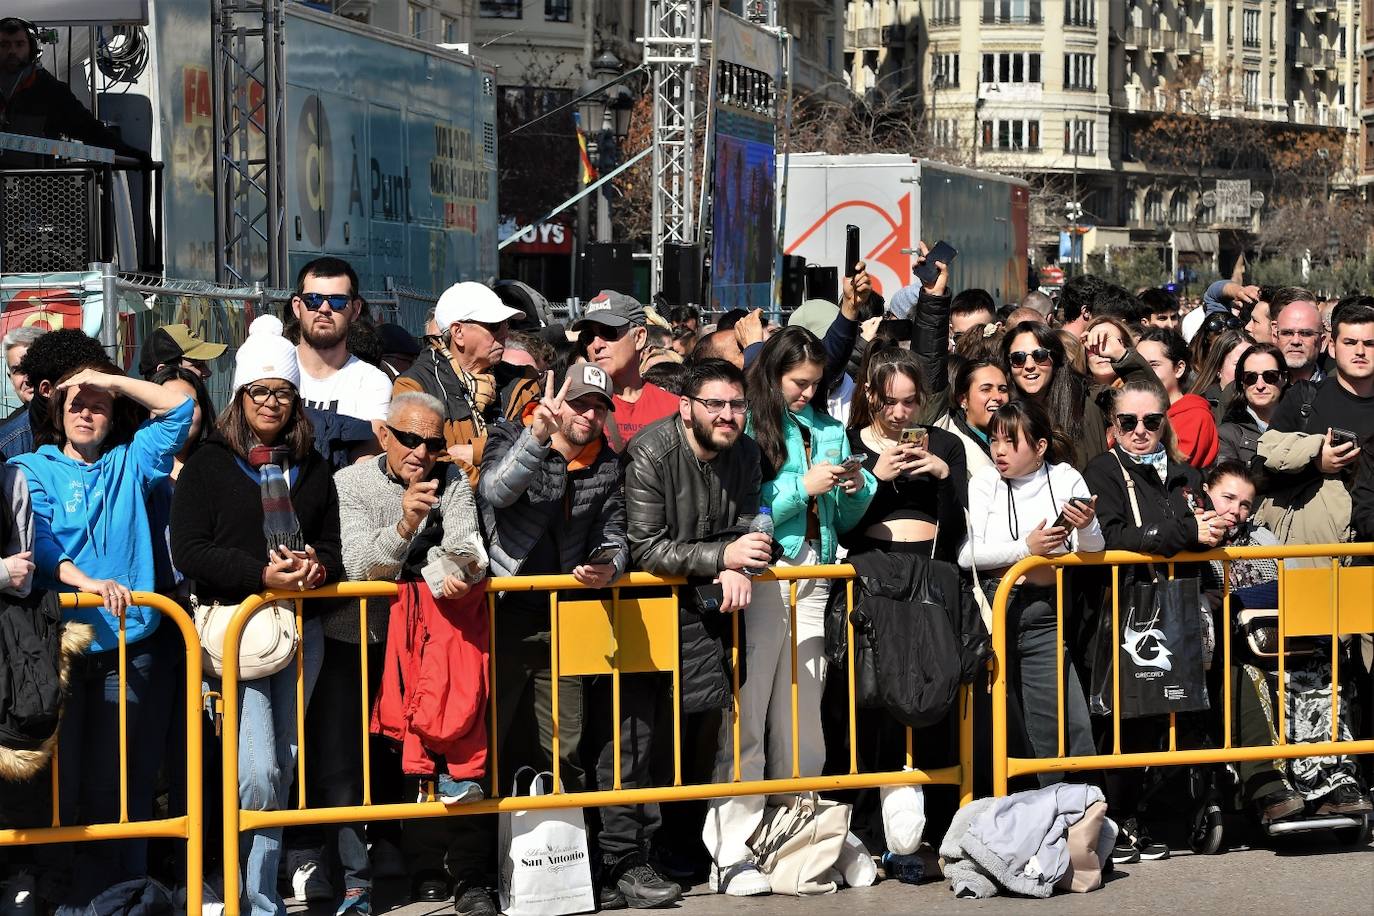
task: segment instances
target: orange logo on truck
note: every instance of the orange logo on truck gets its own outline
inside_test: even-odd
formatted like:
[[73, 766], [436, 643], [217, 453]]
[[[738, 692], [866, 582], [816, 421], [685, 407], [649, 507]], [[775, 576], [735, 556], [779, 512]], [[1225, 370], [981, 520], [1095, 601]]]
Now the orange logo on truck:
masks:
[[[879, 263], [901, 280], [909, 276], [912, 263], [910, 255], [903, 252], [902, 248], [907, 247], [912, 236], [911, 195], [908, 191], [897, 200], [898, 214], [896, 219], [886, 210], [869, 200], [859, 199], [846, 200], [833, 206], [794, 240], [786, 249], [786, 254], [793, 254], [816, 232], [823, 229], [836, 215], [851, 208], [859, 208], [877, 213], [890, 230], [862, 256], [868, 264]], [[878, 278], [873, 277], [873, 288], [886, 296]], [[875, 273], [870, 266], [869, 273]]]

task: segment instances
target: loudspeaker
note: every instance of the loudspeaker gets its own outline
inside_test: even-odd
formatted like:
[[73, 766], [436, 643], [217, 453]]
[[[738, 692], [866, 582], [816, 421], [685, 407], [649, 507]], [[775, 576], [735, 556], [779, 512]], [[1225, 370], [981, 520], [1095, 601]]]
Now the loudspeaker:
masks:
[[783, 255], [783, 274], [781, 288], [781, 306], [784, 312], [790, 312], [799, 307], [805, 297], [806, 287], [806, 262], [804, 257], [795, 255]]
[[671, 305], [702, 305], [703, 250], [696, 244], [669, 243], [664, 244], [661, 292]]
[[97, 247], [98, 219], [96, 174], [91, 169], [51, 169], [47, 170], [7, 170], [0, 178], [0, 269], [12, 273], [39, 273], [86, 270], [91, 262], [98, 260]]
[[583, 301], [593, 299], [602, 289], [613, 290], [632, 296], [634, 288], [632, 249], [632, 243], [590, 243], [582, 253], [579, 287]]
[[831, 266], [810, 265], [805, 268], [806, 299], [822, 299], [837, 305], [839, 304], [839, 275], [837, 267]]

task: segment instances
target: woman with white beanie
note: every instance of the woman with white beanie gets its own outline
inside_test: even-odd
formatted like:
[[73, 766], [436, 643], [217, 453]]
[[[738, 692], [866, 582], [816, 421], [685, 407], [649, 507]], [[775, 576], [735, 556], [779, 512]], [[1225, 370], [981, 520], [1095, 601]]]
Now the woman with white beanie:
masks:
[[[235, 356], [233, 399], [219, 417], [216, 432], [190, 458], [181, 473], [173, 501], [171, 525], [174, 564], [193, 584], [192, 592], [200, 605], [237, 605], [250, 595], [265, 590], [304, 590], [338, 580], [343, 575], [337, 498], [330, 466], [314, 451], [312, 428], [297, 394], [301, 375], [294, 346], [281, 336], [281, 321], [262, 315], [251, 324], [248, 337]], [[239, 781], [241, 806], [253, 810], [276, 810], [286, 805], [297, 756], [296, 664], [289, 664], [275, 673], [239, 683]], [[276, 885], [282, 830], [275, 828], [245, 833], [240, 844], [243, 896], [252, 916], [277, 916], [286, 912]], [[311, 602], [306, 603], [301, 642], [304, 662], [305, 694], [307, 703], [322, 659], [323, 635]], [[206, 689], [220, 690], [218, 679], [210, 677]]]

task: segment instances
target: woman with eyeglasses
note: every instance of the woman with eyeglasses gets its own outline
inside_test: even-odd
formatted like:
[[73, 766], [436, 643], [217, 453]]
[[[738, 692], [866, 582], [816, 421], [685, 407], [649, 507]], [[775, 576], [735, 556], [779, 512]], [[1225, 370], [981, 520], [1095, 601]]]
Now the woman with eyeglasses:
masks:
[[[271, 316], [259, 316], [236, 355], [232, 400], [219, 417], [216, 433], [187, 460], [173, 497], [171, 523], [173, 561], [191, 582], [199, 604], [239, 605], [247, 596], [263, 591], [304, 591], [340, 579], [343, 573], [338, 500], [330, 465], [313, 448], [313, 432], [298, 393], [300, 374], [295, 348], [281, 336], [281, 322]], [[239, 683], [239, 782], [241, 807], [254, 810], [278, 810], [286, 805], [297, 753], [296, 663], [273, 674]], [[243, 893], [253, 916], [275, 916], [285, 910], [276, 886], [282, 834], [281, 827], [243, 833], [240, 845]], [[305, 602], [299, 651], [303, 660], [304, 702], [308, 704], [322, 660], [323, 636], [316, 602]], [[220, 690], [219, 678], [207, 677], [206, 690]]]
[[1220, 442], [1218, 461], [1238, 461], [1248, 466], [1256, 456], [1259, 439], [1267, 429], [1287, 386], [1287, 370], [1280, 350], [1271, 344], [1256, 343], [1244, 350], [1236, 364], [1234, 392], [1225, 407], [1224, 420], [1218, 430]]
[[[1168, 396], [1156, 380], [1132, 380], [1117, 391], [1112, 411], [1115, 445], [1088, 465], [1083, 477], [1097, 498], [1096, 508], [1107, 549], [1132, 551], [1163, 556], [1215, 547], [1229, 530], [1228, 522], [1205, 508], [1201, 475], [1175, 451], [1170, 423]], [[1141, 859], [1167, 858], [1168, 846], [1152, 843], [1135, 822], [1140, 780], [1139, 772], [1107, 771], [1106, 791], [1112, 818], [1123, 827], [1113, 859], [1119, 864]], [[1160, 724], [1153, 719], [1135, 719], [1122, 722], [1122, 748], [1135, 751], [1154, 750]], [[1146, 574], [1130, 567], [1120, 576], [1119, 587], [1123, 602], [1136, 575]], [[1101, 606], [1109, 615], [1112, 601], [1109, 593]]]
[[[959, 565], [974, 572], [989, 602], [993, 600], [1001, 580], [1010, 567], [1028, 556], [1049, 556], [1077, 550], [1096, 551], [1104, 547], [1091, 493], [1077, 469], [1055, 460], [1054, 431], [1045, 410], [1032, 400], [1017, 400], [1000, 407], [991, 418], [989, 429], [994, 466], [977, 471], [968, 485], [970, 530], [959, 554]], [[1045, 566], [1031, 571], [1015, 583], [1008, 599], [1006, 615], [1008, 643], [1016, 653], [1010, 670], [1012, 691], [1030, 755], [1041, 758], [1058, 755], [1058, 656], [1065, 651], [1064, 681], [1065, 753], [1072, 756], [1093, 754], [1092, 728], [1084, 691], [1059, 634], [1056, 606], [1056, 573]], [[1057, 774], [1041, 774], [1042, 786], [1062, 780]], [[1072, 624], [1065, 619], [1065, 637]]]
[[1052, 422], [1058, 452], [1063, 454], [1075, 468], [1081, 468], [1106, 449], [1105, 424], [1099, 407], [1090, 395], [1088, 380], [1067, 365], [1064, 347], [1056, 331], [1040, 323], [1027, 321], [1013, 326], [1003, 338], [1001, 349], [1003, 364], [1017, 396], [1035, 401], [1046, 410]]

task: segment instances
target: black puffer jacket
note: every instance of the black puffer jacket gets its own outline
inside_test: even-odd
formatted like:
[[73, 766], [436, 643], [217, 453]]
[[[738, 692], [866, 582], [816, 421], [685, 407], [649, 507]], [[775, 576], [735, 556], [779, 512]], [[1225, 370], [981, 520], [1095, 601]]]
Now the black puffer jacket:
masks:
[[561, 453], [549, 445], [540, 445], [527, 428], [503, 420], [489, 427], [482, 461], [477, 501], [488, 543], [491, 574], [501, 576], [519, 575], [526, 558], [546, 533], [553, 531], [560, 558], [560, 572], [569, 573], [599, 545], [610, 541], [623, 546], [614, 561], [617, 577], [629, 569], [629, 552], [625, 528], [624, 472], [619, 458], [603, 439], [597, 455], [585, 466], [571, 469]]
[[[1203, 505], [1200, 473], [1191, 466], [1168, 459], [1164, 483], [1153, 467], [1136, 463], [1125, 453], [1115, 448], [1091, 460], [1083, 474], [1085, 481], [1097, 498], [1096, 511], [1108, 549], [1134, 551], [1169, 556], [1184, 551], [1205, 549], [1197, 540], [1197, 527], [1193, 507]], [[1122, 468], [1133, 482], [1141, 524], [1136, 524]]]
[[[626, 485], [629, 539], [636, 569], [664, 576], [684, 576], [705, 585], [724, 568], [724, 551], [758, 510], [761, 481], [760, 450], [747, 434], [710, 462], [699, 462], [686, 441], [682, 420], [675, 414], [648, 425], [633, 438], [626, 452]], [[697, 608], [688, 589], [679, 605], [683, 712], [729, 707], [732, 698], [728, 651], [733, 635], [729, 616]]]

